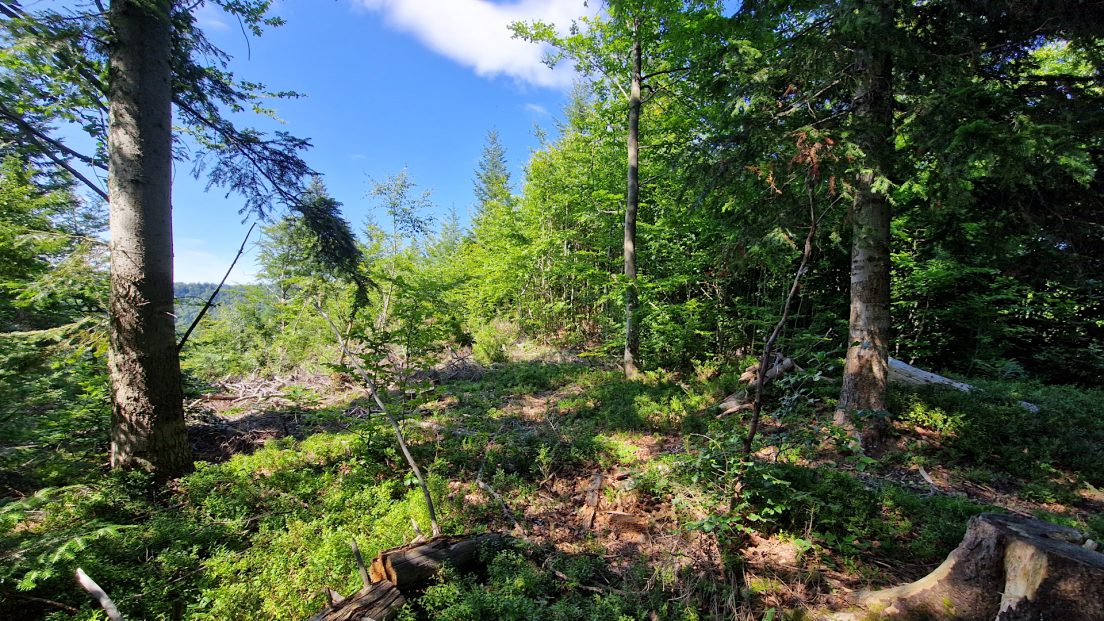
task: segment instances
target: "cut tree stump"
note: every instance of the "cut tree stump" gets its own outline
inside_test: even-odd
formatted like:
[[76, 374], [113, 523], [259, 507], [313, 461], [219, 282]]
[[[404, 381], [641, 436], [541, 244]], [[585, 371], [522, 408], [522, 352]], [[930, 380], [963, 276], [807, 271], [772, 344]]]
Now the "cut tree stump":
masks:
[[374, 583], [388, 581], [407, 594], [428, 584], [445, 563], [462, 571], [472, 568], [478, 560], [477, 556], [480, 549], [485, 547], [495, 549], [503, 547], [507, 539], [503, 534], [492, 533], [474, 536], [437, 536], [422, 542], [414, 543], [380, 552], [369, 567], [369, 578]]
[[[1076, 530], [1028, 518], [988, 513], [972, 518], [961, 543], [937, 569], [917, 582], [880, 591], [855, 593], [851, 598], [854, 603], [880, 619], [917, 619], [975, 621], [1033, 621], [1060, 618], [1064, 621], [1101, 621], [1104, 617], [1104, 554], [1092, 550], [1092, 542]], [[838, 613], [835, 619], [868, 618], [850, 613]]]
[[[907, 384], [918, 385], [936, 384], [950, 387], [962, 392], [972, 393], [979, 390], [974, 386], [945, 377], [913, 366], [891, 357], [888, 361], [889, 371], [889, 380]], [[1024, 401], [1019, 401], [1018, 405], [1032, 414], [1037, 414], [1041, 411], [1037, 405]]]
[[405, 598], [393, 584], [387, 581], [380, 581], [364, 588], [348, 598], [342, 598], [332, 592], [328, 594], [333, 602], [321, 611], [308, 619], [308, 621], [386, 621], [396, 616], [406, 602]]

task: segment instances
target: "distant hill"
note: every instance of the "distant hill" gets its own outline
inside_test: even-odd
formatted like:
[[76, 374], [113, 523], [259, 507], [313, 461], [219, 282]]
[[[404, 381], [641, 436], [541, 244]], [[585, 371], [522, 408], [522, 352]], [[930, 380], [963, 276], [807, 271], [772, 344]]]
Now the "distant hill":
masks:
[[[217, 286], [217, 283], [188, 283], [176, 282], [174, 286], [176, 325], [178, 333], [186, 330]], [[218, 296], [214, 302], [216, 306], [232, 302], [244, 297], [249, 288], [257, 285], [224, 285]]]

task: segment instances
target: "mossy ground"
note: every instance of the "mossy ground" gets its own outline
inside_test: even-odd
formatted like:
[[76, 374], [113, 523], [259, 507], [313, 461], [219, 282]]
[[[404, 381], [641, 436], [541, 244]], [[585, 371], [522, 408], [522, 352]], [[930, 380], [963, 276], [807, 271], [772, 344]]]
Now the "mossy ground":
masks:
[[[476, 381], [449, 381], [422, 390], [401, 406], [416, 457], [427, 472], [445, 532], [508, 531], [518, 544], [488, 560], [486, 572], [474, 576], [448, 572], [404, 610], [405, 619], [486, 619], [749, 618], [799, 618], [849, 589], [900, 582], [927, 573], [959, 540], [970, 516], [989, 509], [1027, 512], [1104, 535], [1100, 514], [1104, 437], [1101, 392], [1016, 383], [983, 383], [984, 392], [968, 395], [935, 389], [894, 391], [895, 442], [878, 460], [844, 452], [828, 422], [837, 386], [811, 372], [792, 376], [773, 389], [766, 423], [750, 462], [742, 457], [744, 422], [736, 415], [718, 418], [712, 406], [738, 387], [736, 370], [712, 369], [685, 376], [656, 372], [628, 382], [618, 372], [572, 360], [549, 363], [536, 359], [496, 365]], [[79, 565], [106, 588], [130, 619], [303, 619], [324, 604], [323, 587], [352, 592], [359, 582], [348, 542], [355, 537], [366, 556], [414, 538], [413, 519], [428, 531], [426, 510], [383, 418], [351, 408], [367, 403], [355, 388], [330, 386], [316, 378], [313, 384], [282, 391], [280, 401], [242, 400], [225, 420], [280, 420], [232, 447], [232, 456], [218, 463], [198, 462], [195, 472], [160, 490], [142, 475], [110, 473], [89, 457], [102, 448], [102, 432], [79, 454], [45, 445], [6, 449], [3, 468], [15, 472], [14, 454], [30, 466], [6, 484], [8, 499], [0, 508], [0, 617], [95, 620], [101, 614], [71, 578]], [[81, 464], [80, 483], [57, 487], [60, 476]], [[597, 504], [589, 507], [586, 494], [596, 475], [602, 475]], [[44, 406], [46, 420], [63, 420], [64, 405]], [[1015, 405], [1021, 398], [1041, 406], [1036, 416]], [[491, 485], [504, 503], [476, 486], [477, 478]], [[88, 399], [72, 401], [82, 414], [90, 409]]]

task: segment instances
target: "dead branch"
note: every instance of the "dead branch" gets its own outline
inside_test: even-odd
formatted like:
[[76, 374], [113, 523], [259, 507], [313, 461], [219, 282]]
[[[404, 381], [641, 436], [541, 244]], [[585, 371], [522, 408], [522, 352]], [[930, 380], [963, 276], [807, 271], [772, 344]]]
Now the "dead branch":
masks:
[[360, 376], [376, 405], [385, 415], [392, 427], [403, 455], [418, 481], [425, 500], [431, 523], [431, 531], [435, 537], [441, 534], [440, 528], [437, 520], [433, 500], [424, 477], [421, 471], [409, 450], [400, 426], [398, 422], [383, 403], [379, 396], [375, 384], [365, 369], [359, 364], [358, 359], [349, 349], [340, 331], [333, 322], [327, 313], [316, 303], [316, 308], [320, 314], [326, 321], [334, 333], [342, 352], [350, 359], [353, 367]]
[[96, 599], [107, 615], [110, 621], [124, 621], [124, 618], [114, 603], [104, 590], [90, 577], [81, 569], [81, 568], [77, 568], [76, 573], [77, 580], [82, 587]]
[[[801, 279], [806, 271], [814, 249], [814, 241], [818, 223], [811, 182], [806, 184], [809, 204], [809, 228], [805, 241], [801, 260], [790, 289], [785, 299], [779, 320], [765, 343], [759, 366], [760, 370], [766, 369], [771, 358], [775, 344], [787, 320], [793, 300], [799, 289]], [[744, 442], [744, 457], [750, 456], [754, 439], [757, 432], [762, 408], [763, 392], [768, 373], [760, 371], [757, 376], [751, 417], [748, 434]], [[794, 361], [790, 360], [791, 367]]]

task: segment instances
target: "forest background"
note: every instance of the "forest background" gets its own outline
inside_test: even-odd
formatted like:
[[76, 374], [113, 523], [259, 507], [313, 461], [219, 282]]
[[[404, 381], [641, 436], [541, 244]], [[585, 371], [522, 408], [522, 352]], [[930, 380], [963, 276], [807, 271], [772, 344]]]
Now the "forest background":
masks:
[[[890, 580], [869, 570], [896, 553], [923, 567], [939, 561], [971, 516], [989, 505], [953, 496], [920, 501], [904, 487], [863, 488], [865, 473], [953, 463], [963, 480], [1004, 490], [1051, 518], [1104, 534], [1086, 502], [1103, 485], [1104, 271], [1104, 95], [1099, 2], [745, 2], [733, 16], [716, 2], [612, 2], [568, 32], [534, 20], [514, 25], [518, 37], [552, 44], [551, 62], [571, 63], [582, 77], [553, 134], [543, 135], [519, 179], [510, 178], [509, 155], [491, 130], [473, 177], [476, 211], [469, 224], [433, 217], [433, 199], [405, 170], [372, 184], [376, 218], [357, 228], [339, 219], [340, 203], [305, 166], [296, 181], [296, 204], [321, 208], [271, 212], [261, 223], [257, 283], [226, 288], [179, 352], [189, 402], [251, 378], [280, 378], [281, 416], [301, 425], [254, 454], [205, 456], [169, 490], [139, 472], [111, 472], [104, 466], [112, 418], [107, 368], [108, 278], [103, 202], [81, 195], [79, 156], [41, 139], [60, 123], [95, 124], [81, 88], [56, 88], [95, 64], [95, 9], [77, 21], [6, 18], [0, 185], [0, 403], [3, 557], [0, 612], [30, 605], [41, 618], [93, 618], [97, 610], [70, 578], [78, 563], [94, 574], [135, 618], [263, 618], [313, 611], [332, 567], [351, 567], [343, 549], [349, 533], [373, 533], [380, 545], [410, 538], [409, 518], [426, 519], [414, 486], [374, 419], [356, 420], [347, 389], [358, 367], [380, 386], [403, 421], [427, 419], [426, 403], [459, 398], [455, 416], [492, 443], [503, 433], [501, 398], [583, 387], [555, 397], [564, 417], [555, 438], [522, 436], [493, 459], [494, 485], [515, 505], [541, 481], [579, 469], [630, 465], [655, 498], [681, 497], [692, 505], [671, 527], [719, 537], [718, 563], [730, 568], [750, 533], [788, 535], [869, 583]], [[847, 350], [853, 247], [863, 230], [855, 209], [865, 192], [888, 207], [889, 356], [984, 387], [984, 397], [899, 388], [884, 408], [858, 411], [859, 426], [889, 420], [896, 443], [875, 459], [846, 447], [847, 431], [832, 424]], [[735, 593], [741, 615], [765, 615], [770, 595], [737, 580], [722, 595], [680, 578], [636, 584], [628, 571], [618, 579], [656, 597], [635, 602], [616, 588], [590, 599], [565, 596], [530, 555], [500, 558], [489, 583], [447, 582], [456, 602], [505, 619], [486, 597], [523, 575], [515, 618], [538, 618], [560, 600], [564, 615], [643, 614], [679, 588], [694, 596], [664, 609], [670, 617], [714, 614]], [[778, 469], [756, 470], [740, 454], [750, 419], [714, 416], [711, 406], [733, 391], [780, 319], [786, 320], [772, 345], [801, 368], [768, 390], [764, 413], [779, 426], [755, 444], [789, 455]], [[449, 482], [484, 473], [469, 441], [448, 442], [407, 429], [456, 530], [471, 522]], [[887, 59], [889, 134], [876, 155], [863, 105], [862, 50]], [[625, 275], [627, 141], [635, 101], [640, 145], [633, 277]], [[645, 432], [683, 439], [672, 462], [630, 460], [628, 432]], [[310, 214], [334, 213], [356, 244], [337, 262]], [[181, 336], [214, 285], [178, 283], [177, 332]], [[459, 387], [418, 374], [471, 356], [483, 371]], [[443, 591], [430, 594], [413, 615], [464, 618]], [[809, 467], [825, 442], [835, 442], [837, 471], [819, 474]], [[282, 554], [304, 571], [283, 585], [266, 567]], [[637, 376], [613, 370], [635, 337]], [[587, 565], [569, 578], [590, 585], [605, 568]], [[1021, 398], [1042, 406], [1037, 416], [1016, 409]], [[724, 504], [739, 483], [747, 505]], [[193, 443], [203, 416], [192, 411]]]

